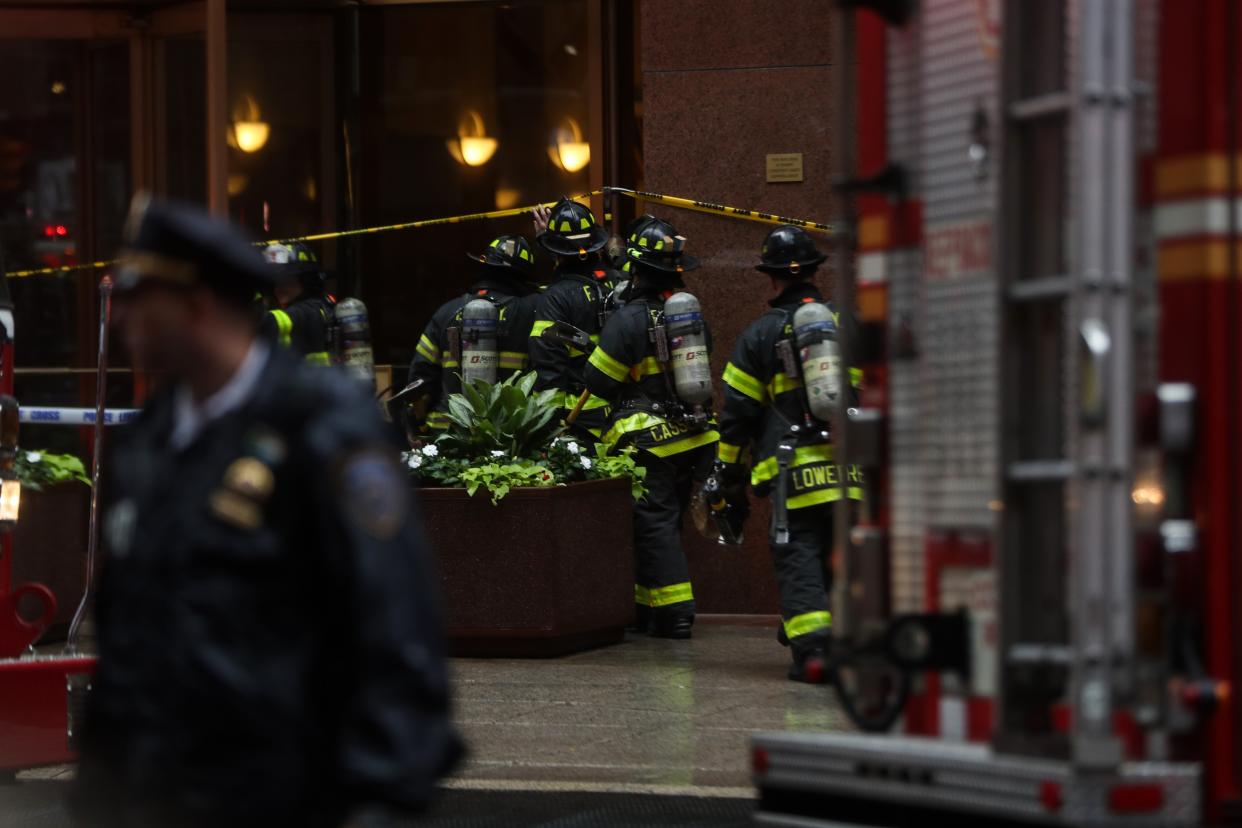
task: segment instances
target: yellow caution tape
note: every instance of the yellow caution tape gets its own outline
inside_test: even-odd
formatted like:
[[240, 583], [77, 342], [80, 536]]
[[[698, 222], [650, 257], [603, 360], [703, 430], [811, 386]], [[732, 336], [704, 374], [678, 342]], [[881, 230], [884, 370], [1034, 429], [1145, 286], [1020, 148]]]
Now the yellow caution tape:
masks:
[[762, 223], [779, 225], [787, 224], [831, 234], [835, 234], [837, 230], [833, 225], [809, 220], [786, 217], [754, 210], [723, 205], [681, 197], [616, 187], [604, 187], [605, 192], [617, 193], [638, 200], [651, 201], [698, 212], [732, 217]]
[[[694, 211], [769, 224], [787, 224], [832, 234], [837, 231], [833, 225], [809, 220], [786, 217], [754, 210], [723, 205], [681, 197], [616, 187], [605, 187], [576, 197], [572, 200], [581, 200], [603, 194], [614, 193], [638, 200], [643, 200]], [[542, 202], [537, 204], [491, 211], [413, 221], [386, 225], [305, 235], [255, 243], [265, 246], [270, 244], [319, 241], [402, 230], [418, 229], [435, 226], [518, 216], [528, 214], [536, 208], [553, 206], [556, 202]], [[7, 277], [12, 279], [104, 269], [117, 264], [118, 259], [81, 264], [20, 270], [8, 273]]]
[[[538, 207], [552, 207], [556, 202], [543, 202], [538, 204], [492, 211], [429, 219], [365, 228], [328, 232], [257, 242], [256, 245], [266, 246], [271, 244], [313, 241], [318, 241], [400, 230], [416, 229], [439, 225], [454, 224], [480, 220], [519, 216], [530, 213]], [[101, 269], [117, 264], [118, 259], [66, 266], [38, 268], [8, 272], [8, 278], [18, 278]], [[602, 189], [572, 197], [572, 200], [581, 200], [603, 194]]]

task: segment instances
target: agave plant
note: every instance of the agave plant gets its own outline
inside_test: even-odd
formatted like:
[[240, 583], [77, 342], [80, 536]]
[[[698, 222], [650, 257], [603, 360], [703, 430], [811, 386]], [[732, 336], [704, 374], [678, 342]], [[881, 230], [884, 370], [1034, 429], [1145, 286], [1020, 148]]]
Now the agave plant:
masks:
[[446, 454], [462, 457], [485, 457], [500, 452], [510, 458], [537, 458], [562, 426], [557, 418], [557, 391], [534, 392], [536, 374], [515, 375], [497, 384], [476, 380], [462, 384], [462, 393], [449, 397], [447, 416], [451, 424], [447, 432], [437, 440], [437, 444]]

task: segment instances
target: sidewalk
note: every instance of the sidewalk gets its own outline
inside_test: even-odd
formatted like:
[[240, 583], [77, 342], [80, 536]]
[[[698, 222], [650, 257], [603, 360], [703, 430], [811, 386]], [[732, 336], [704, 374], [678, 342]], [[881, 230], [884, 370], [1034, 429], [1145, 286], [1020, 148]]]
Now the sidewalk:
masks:
[[701, 796], [752, 796], [749, 772], [749, 734], [756, 730], [787, 729], [805, 731], [853, 730], [829, 689], [792, 683], [785, 678], [789, 657], [770, 627], [699, 623], [693, 641], [665, 641], [630, 635], [623, 644], [554, 660], [460, 660], [455, 662], [457, 719], [469, 743], [472, 755], [449, 786], [498, 790], [560, 790], [685, 793]]

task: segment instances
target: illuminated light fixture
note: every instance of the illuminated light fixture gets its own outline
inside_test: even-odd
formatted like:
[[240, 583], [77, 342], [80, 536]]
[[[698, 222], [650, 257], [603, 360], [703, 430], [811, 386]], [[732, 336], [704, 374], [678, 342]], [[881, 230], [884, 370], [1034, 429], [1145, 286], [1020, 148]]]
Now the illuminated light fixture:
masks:
[[51, 85], [50, 91], [54, 95], [63, 95], [67, 90], [66, 84], [61, 81], [54, 81]]
[[264, 147], [270, 135], [270, 125], [261, 119], [259, 108], [253, 97], [248, 95], [244, 97], [242, 106], [234, 112], [232, 127], [229, 134], [229, 145], [234, 147], [245, 153], [255, 153]]
[[457, 137], [447, 140], [447, 146], [450, 153], [458, 163], [472, 167], [478, 167], [487, 163], [494, 156], [499, 144], [497, 139], [487, 136], [484, 123], [480, 114], [475, 110], [468, 110], [458, 128]]
[[549, 157], [557, 168], [570, 173], [577, 173], [590, 163], [590, 143], [584, 140], [580, 126], [574, 118], [568, 116], [554, 131], [548, 147]]
[[521, 191], [515, 188], [502, 187], [498, 187], [495, 193], [495, 205], [497, 209], [509, 209], [518, 206], [521, 199]]

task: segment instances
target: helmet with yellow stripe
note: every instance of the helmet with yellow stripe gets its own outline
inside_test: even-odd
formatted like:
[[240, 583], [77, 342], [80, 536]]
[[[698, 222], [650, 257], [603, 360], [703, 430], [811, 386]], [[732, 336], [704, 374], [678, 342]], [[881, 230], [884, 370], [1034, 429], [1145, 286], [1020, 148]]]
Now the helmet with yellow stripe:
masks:
[[485, 252], [478, 254], [467, 254], [468, 258], [489, 267], [510, 271], [521, 278], [529, 280], [534, 276], [534, 253], [528, 241], [520, 235], [502, 235], [492, 240]]
[[582, 258], [601, 249], [608, 243], [609, 233], [598, 224], [593, 214], [587, 207], [570, 199], [563, 199], [551, 209], [546, 230], [538, 236], [539, 243], [547, 250], [559, 256], [575, 256]]

